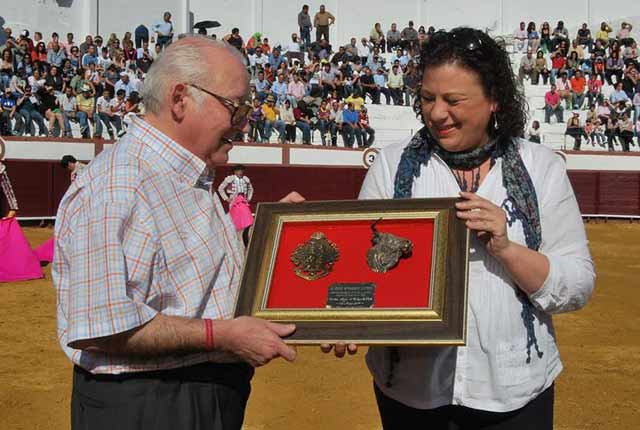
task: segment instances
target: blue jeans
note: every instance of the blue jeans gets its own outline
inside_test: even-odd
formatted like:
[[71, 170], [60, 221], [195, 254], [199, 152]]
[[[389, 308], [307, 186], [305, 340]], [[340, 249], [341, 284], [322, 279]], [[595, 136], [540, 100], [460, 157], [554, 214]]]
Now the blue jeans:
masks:
[[325, 120], [326, 119], [322, 119], [318, 121], [317, 126], [317, 127], [320, 132], [322, 145], [326, 147], [326, 138], [327, 132], [328, 134], [330, 130], [329, 127], [329, 121]]
[[94, 137], [102, 137], [102, 125], [100, 120], [96, 120], [96, 115], [94, 114], [90, 120], [88, 116], [85, 112], [80, 111], [76, 114], [80, 125], [81, 134], [83, 138], [91, 138], [91, 132], [89, 126], [89, 122], [93, 122], [94, 126]]
[[584, 104], [585, 96], [587, 96], [583, 93], [581, 94], [573, 93], [573, 98], [572, 102], [573, 106], [573, 109], [581, 109], [583, 104]]
[[264, 134], [265, 142], [268, 143], [272, 134], [274, 127], [278, 131], [279, 137], [279, 142], [284, 143], [286, 135], [285, 134], [285, 124], [282, 120], [277, 120], [273, 122], [265, 119], [264, 126]]
[[35, 136], [36, 132], [32, 122], [36, 123], [38, 127], [38, 131], [41, 136], [47, 136], [47, 129], [45, 125], [43, 116], [35, 109], [20, 109], [20, 114], [24, 117], [25, 121], [25, 132], [29, 133], [33, 136]]
[[300, 129], [302, 131], [303, 137], [303, 144], [310, 144], [311, 142], [311, 128], [309, 124], [303, 121], [296, 121], [296, 127]]
[[309, 46], [311, 42], [310, 35], [310, 28], [308, 27], [300, 27], [300, 36], [304, 43], [305, 48]]
[[122, 121], [120, 116], [116, 115], [110, 116], [105, 113], [99, 113], [98, 116], [99, 120], [105, 125], [110, 136], [112, 136], [113, 132], [112, 125], [114, 126], [118, 135], [122, 129]]

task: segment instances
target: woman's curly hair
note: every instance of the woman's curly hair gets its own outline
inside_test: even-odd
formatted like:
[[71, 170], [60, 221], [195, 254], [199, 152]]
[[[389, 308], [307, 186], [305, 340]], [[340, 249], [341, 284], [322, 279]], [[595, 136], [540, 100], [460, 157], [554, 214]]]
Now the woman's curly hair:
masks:
[[[426, 70], [446, 64], [456, 64], [475, 72], [479, 75], [486, 96], [497, 104], [497, 110], [494, 115], [496, 128], [492, 120], [487, 126], [487, 131], [490, 137], [497, 138], [501, 141], [506, 141], [523, 135], [526, 123], [527, 113], [527, 107], [526, 100], [516, 81], [507, 52], [494, 40], [482, 31], [465, 27], [459, 27], [447, 32], [441, 31], [434, 33], [430, 39], [421, 47], [419, 56], [417, 60], [419, 77], [423, 77]], [[425, 124], [421, 108], [420, 84], [418, 85], [413, 108], [417, 116]]]

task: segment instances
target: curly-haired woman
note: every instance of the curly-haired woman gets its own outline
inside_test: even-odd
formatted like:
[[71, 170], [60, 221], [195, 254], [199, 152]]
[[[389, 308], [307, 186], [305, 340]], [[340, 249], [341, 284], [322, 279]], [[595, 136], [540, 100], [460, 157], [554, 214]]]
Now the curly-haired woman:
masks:
[[[551, 315], [576, 310], [585, 305], [594, 287], [595, 274], [580, 213], [563, 160], [548, 148], [522, 139], [526, 119], [523, 95], [518, 91], [507, 53], [482, 31], [460, 27], [449, 32], [436, 32], [419, 54], [421, 82], [414, 108], [424, 125], [409, 141], [383, 148], [367, 175], [359, 197], [365, 199], [461, 196], [456, 214], [472, 232], [469, 269], [469, 300], [466, 347], [371, 347], [367, 356], [384, 429], [430, 428], [499, 429], [552, 429], [553, 423], [554, 381], [562, 369]], [[344, 355], [346, 345], [337, 345], [336, 355]]]

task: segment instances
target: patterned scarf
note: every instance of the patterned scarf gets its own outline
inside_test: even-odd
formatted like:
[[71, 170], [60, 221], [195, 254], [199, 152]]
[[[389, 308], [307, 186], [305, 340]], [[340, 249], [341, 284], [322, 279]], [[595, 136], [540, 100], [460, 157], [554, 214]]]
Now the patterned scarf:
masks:
[[[503, 185], [507, 192], [507, 201], [511, 203], [511, 208], [503, 204], [508, 212], [510, 226], [517, 218], [522, 223], [527, 247], [537, 251], [541, 243], [541, 230], [539, 210], [536, 191], [530, 176], [523, 162], [516, 143], [508, 141], [493, 141], [483, 146], [470, 151], [454, 153], [446, 151], [438, 144], [424, 126], [413, 137], [409, 144], [405, 148], [398, 166], [394, 186], [394, 198], [411, 198], [414, 179], [419, 177], [422, 164], [427, 165], [433, 153], [439, 156], [450, 168], [461, 169], [469, 169], [477, 167], [490, 158], [494, 161], [501, 157], [502, 164]], [[538, 346], [533, 323], [535, 319], [532, 304], [523, 292], [518, 289], [518, 297], [522, 303], [521, 315], [527, 331], [527, 363], [531, 362], [531, 347], [535, 346], [539, 359], [543, 355]], [[391, 386], [394, 365], [399, 361], [399, 352], [397, 348], [389, 348], [390, 355], [389, 360], [390, 365], [387, 386]]]

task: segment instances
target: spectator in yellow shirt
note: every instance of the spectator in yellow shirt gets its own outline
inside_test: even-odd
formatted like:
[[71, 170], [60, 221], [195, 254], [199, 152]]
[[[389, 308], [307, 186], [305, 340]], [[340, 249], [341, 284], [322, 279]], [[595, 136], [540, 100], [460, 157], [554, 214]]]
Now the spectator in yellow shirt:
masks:
[[95, 100], [93, 96], [91, 87], [87, 85], [81, 87], [81, 93], [76, 98], [78, 111], [77, 113], [77, 117], [80, 124], [80, 130], [83, 138], [91, 138], [91, 135], [89, 127], [89, 122], [92, 122], [94, 126], [94, 138], [101, 138], [102, 134], [102, 125], [95, 113]]
[[352, 95], [345, 99], [345, 103], [349, 104], [353, 104], [354, 110], [358, 112], [360, 112], [365, 102], [364, 98], [361, 96], [360, 92], [356, 90]]

